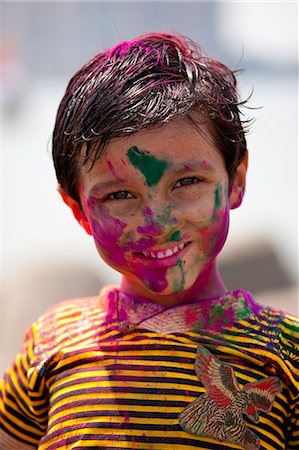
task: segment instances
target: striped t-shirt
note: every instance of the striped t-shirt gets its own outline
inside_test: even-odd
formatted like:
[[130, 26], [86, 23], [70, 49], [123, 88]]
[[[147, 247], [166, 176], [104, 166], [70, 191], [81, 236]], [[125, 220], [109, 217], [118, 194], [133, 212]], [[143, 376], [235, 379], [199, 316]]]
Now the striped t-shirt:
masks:
[[105, 287], [99, 296], [63, 302], [50, 310], [28, 329], [22, 350], [6, 373], [1, 385], [1, 449], [17, 450], [35, 448], [40, 450], [69, 449], [128, 449], [157, 450], [226, 449], [267, 450], [299, 449], [299, 320], [281, 311], [256, 304], [248, 292], [238, 290], [219, 297], [190, 304], [185, 304], [166, 309], [149, 301], [141, 301], [122, 293], [115, 287]]

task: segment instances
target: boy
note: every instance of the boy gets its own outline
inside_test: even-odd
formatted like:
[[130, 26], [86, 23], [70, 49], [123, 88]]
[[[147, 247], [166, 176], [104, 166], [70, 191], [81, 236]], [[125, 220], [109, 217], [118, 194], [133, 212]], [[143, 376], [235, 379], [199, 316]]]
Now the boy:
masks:
[[244, 123], [240, 118], [235, 76], [226, 66], [205, 56], [199, 47], [183, 36], [153, 33], [119, 45], [96, 56], [78, 71], [71, 80], [58, 110], [53, 137], [53, 155], [61, 196], [83, 228], [92, 236], [99, 254], [111, 266], [123, 274], [120, 287], [107, 286], [95, 297], [66, 301], [51, 309], [28, 330], [23, 348], [1, 384], [1, 436], [3, 449], [164, 449], [299, 449], [298, 408], [298, 319], [274, 309], [256, 304], [248, 292], [241, 290], [228, 292], [217, 269], [216, 259], [225, 242], [229, 225], [229, 211], [241, 204], [245, 186], [247, 156]]

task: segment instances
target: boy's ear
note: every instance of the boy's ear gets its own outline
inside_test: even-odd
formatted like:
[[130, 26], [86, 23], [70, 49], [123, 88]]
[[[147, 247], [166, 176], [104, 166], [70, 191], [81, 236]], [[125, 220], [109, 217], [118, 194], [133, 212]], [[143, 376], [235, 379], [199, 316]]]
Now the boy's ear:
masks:
[[60, 185], [58, 185], [57, 189], [61, 196], [63, 200], [71, 209], [75, 217], [78, 222], [85, 230], [89, 235], [92, 235], [92, 231], [89, 223], [87, 218], [79, 205], [77, 201], [76, 201], [68, 194], [62, 189]]
[[246, 151], [244, 158], [241, 162], [237, 168], [234, 180], [230, 192], [230, 209], [234, 209], [240, 206], [241, 205], [245, 190], [246, 180], [246, 176], [248, 165], [248, 151]]

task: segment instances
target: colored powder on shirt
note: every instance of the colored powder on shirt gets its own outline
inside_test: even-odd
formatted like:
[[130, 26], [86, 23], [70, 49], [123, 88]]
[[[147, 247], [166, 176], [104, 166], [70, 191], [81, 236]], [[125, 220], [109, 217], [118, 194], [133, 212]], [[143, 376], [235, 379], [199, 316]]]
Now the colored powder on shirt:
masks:
[[153, 155], [151, 155], [147, 152], [143, 152], [135, 146], [131, 146], [128, 151], [127, 154], [130, 161], [133, 166], [140, 170], [145, 177], [147, 185], [150, 186], [156, 185], [159, 181], [167, 167], [167, 163], [164, 161], [156, 159]]

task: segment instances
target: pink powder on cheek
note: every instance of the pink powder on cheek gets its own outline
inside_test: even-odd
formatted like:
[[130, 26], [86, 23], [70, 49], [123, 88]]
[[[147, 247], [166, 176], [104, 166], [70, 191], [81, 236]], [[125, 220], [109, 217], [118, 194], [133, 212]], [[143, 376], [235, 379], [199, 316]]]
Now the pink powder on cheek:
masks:
[[201, 244], [203, 252], [208, 256], [218, 255], [222, 248], [227, 236], [228, 231], [229, 219], [229, 213], [227, 207], [222, 211], [218, 211], [214, 217], [212, 225], [206, 230], [201, 230], [200, 233], [202, 240]]
[[[123, 264], [125, 261], [125, 249], [119, 247], [118, 241], [127, 225], [123, 222], [116, 218], [111, 217], [109, 214], [109, 210], [105, 206], [101, 205], [96, 207], [97, 215], [100, 218], [98, 219], [91, 218], [91, 225], [94, 239], [97, 245], [101, 249], [103, 249], [106, 254], [108, 254], [110, 259], [117, 264]], [[94, 210], [93, 203], [93, 199], [89, 198], [87, 202], [88, 207]]]

